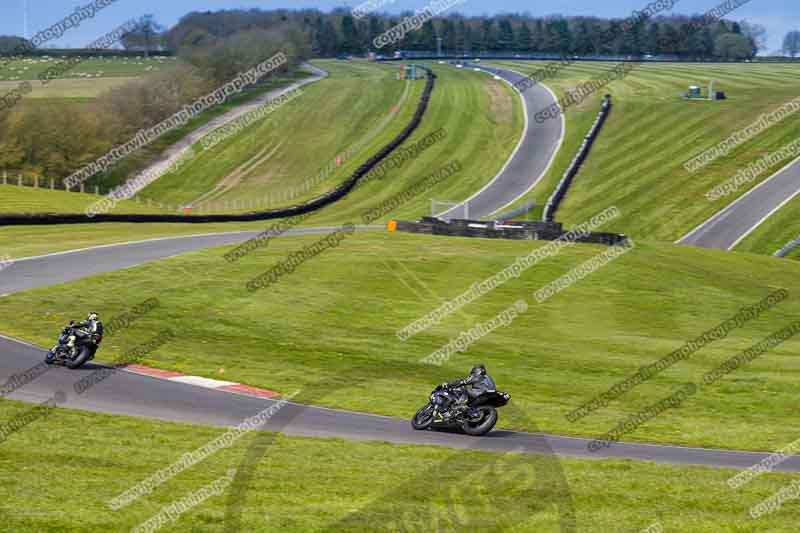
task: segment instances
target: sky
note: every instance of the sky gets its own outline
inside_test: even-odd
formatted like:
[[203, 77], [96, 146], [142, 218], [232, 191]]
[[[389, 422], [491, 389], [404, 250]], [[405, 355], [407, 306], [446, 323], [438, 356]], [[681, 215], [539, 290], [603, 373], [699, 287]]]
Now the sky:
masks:
[[[366, 0], [333, 1], [327, 0], [118, 0], [82, 23], [78, 28], [70, 29], [59, 39], [52, 41], [56, 46], [71, 47], [83, 47], [129, 20], [145, 14], [153, 14], [158, 22], [167, 27], [174, 25], [184, 15], [193, 11], [214, 11], [223, 9], [248, 8], [272, 9], [281, 8], [317, 8], [325, 11], [344, 6], [355, 7]], [[535, 3], [530, 0], [464, 0], [453, 10], [468, 15], [489, 15], [512, 12], [529, 13], [536, 16], [558, 14], [625, 18], [634, 10], [642, 10], [651, 0], [544, 0]], [[28, 37], [54, 24], [74, 12], [77, 7], [89, 4], [93, 0], [1, 0], [3, 13], [0, 19], [0, 35], [24, 35], [26, 28]], [[800, 3], [795, 0], [751, 0], [727, 17], [762, 24], [768, 31], [768, 52], [780, 49], [783, 38], [789, 30], [800, 29]], [[681, 14], [703, 13], [724, 0], [678, 0], [671, 12]], [[370, 0], [385, 4], [382, 10], [395, 14], [407, 10], [415, 10], [424, 7], [431, 0]]]

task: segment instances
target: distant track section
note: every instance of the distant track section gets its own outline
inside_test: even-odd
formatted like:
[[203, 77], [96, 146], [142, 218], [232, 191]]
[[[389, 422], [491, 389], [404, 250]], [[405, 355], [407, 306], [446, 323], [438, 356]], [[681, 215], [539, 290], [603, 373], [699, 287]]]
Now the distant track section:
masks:
[[[549, 168], [562, 142], [565, 128], [563, 114], [557, 119], [536, 123], [529, 120], [536, 112], [557, 102], [555, 95], [544, 85], [538, 84], [521, 93], [515, 88], [521, 98], [525, 115], [525, 126], [521, 140], [502, 169], [486, 186], [462, 203], [440, 214], [440, 217], [448, 219], [478, 219], [486, 217], [508, 206], [531, 190], [542, 178]], [[518, 72], [466, 64], [465, 68], [474, 68], [498, 77], [513, 85], [527, 77]]]
[[731, 250], [768, 218], [800, 193], [800, 160], [795, 160], [743, 195], [676, 242], [679, 243], [708, 248]]
[[[0, 270], [0, 297], [30, 289], [54, 285], [135, 266], [161, 259], [203, 249], [237, 244], [262, 235], [261, 231], [240, 231], [236, 232], [170, 237], [105, 245], [14, 260], [7, 268]], [[340, 228], [334, 227], [288, 229], [280, 236], [321, 234], [328, 233]], [[382, 230], [385, 226], [357, 226], [356, 231]]]

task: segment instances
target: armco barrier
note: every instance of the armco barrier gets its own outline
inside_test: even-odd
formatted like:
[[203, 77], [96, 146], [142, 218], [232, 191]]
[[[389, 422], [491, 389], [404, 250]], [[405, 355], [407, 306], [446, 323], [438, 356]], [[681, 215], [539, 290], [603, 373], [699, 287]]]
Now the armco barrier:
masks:
[[412, 120], [397, 136], [357, 169], [347, 180], [333, 190], [306, 203], [276, 210], [239, 214], [194, 215], [120, 214], [98, 214], [91, 218], [83, 214], [14, 214], [0, 215], [0, 226], [74, 224], [113, 222], [146, 223], [203, 223], [256, 221], [290, 217], [314, 211], [331, 204], [346, 196], [357, 184], [359, 180], [393, 152], [399, 146], [417, 129], [427, 110], [431, 94], [435, 86], [436, 75], [429, 68], [419, 65], [427, 74], [426, 86]]
[[[454, 219], [449, 222], [430, 217], [424, 217], [420, 222], [396, 221], [392, 226], [398, 231], [421, 234], [466, 237], [474, 237], [519, 240], [555, 240], [567, 234], [560, 223], [543, 221], [535, 222], [528, 221], [520, 222], [493, 222]], [[627, 237], [623, 234], [593, 232], [571, 239], [577, 242], [612, 245], [622, 245], [627, 241]]]
[[795, 239], [786, 244], [783, 248], [777, 251], [773, 255], [774, 257], [778, 257], [782, 258], [785, 257], [795, 249], [800, 246], [800, 235]]
[[553, 193], [548, 200], [544, 212], [544, 221], [554, 221], [555, 214], [567, 192], [574, 178], [580, 169], [597, 137], [612, 107], [610, 96], [606, 95], [603, 100], [600, 110], [596, 119], [578, 151]]
[[523, 206], [500, 214], [495, 217], [494, 220], [502, 222], [521, 216], [526, 214], [532, 210], [536, 207], [536, 200], [525, 203]]

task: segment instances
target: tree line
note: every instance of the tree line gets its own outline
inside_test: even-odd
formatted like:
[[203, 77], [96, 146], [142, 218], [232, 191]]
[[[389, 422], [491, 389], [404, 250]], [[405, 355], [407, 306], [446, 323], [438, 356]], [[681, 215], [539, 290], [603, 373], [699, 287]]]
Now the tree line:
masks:
[[440, 45], [444, 53], [451, 55], [470, 55], [483, 53], [552, 54], [558, 55], [671, 56], [682, 59], [751, 59], [764, 45], [766, 31], [761, 25], [724, 20], [706, 24], [702, 16], [662, 16], [639, 20], [625, 31], [624, 19], [604, 19], [593, 17], [534, 17], [516, 14], [487, 17], [466, 17], [455, 13], [425, 21], [422, 27], [405, 35], [402, 40], [377, 50], [372, 40], [413, 13], [396, 16], [377, 13], [357, 18], [348, 10], [339, 8], [327, 14], [316, 10], [232, 10], [189, 14], [163, 36], [165, 47], [177, 47], [187, 40], [200, 41], [248, 28], [280, 24], [296, 28], [307, 36], [313, 55], [323, 57], [335, 57], [345, 55], [364, 55], [372, 51], [387, 55], [399, 51], [436, 51]]
[[796, 30], [793, 30], [788, 32], [784, 39], [783, 44], [782, 51], [787, 55], [793, 58], [797, 57], [800, 52], [800, 31]]

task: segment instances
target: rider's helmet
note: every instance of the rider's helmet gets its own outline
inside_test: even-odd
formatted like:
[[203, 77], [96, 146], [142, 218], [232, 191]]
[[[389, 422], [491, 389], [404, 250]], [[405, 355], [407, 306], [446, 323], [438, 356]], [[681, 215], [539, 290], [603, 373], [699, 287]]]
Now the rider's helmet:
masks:
[[88, 314], [87, 320], [92, 321], [97, 321], [99, 318], [97, 313], [93, 312], [92, 312]]
[[485, 366], [481, 364], [472, 367], [471, 371], [471, 375], [476, 376], [482, 376], [486, 375], [487, 371]]

